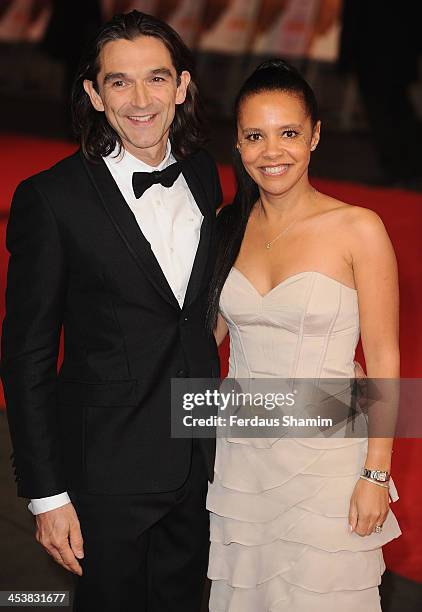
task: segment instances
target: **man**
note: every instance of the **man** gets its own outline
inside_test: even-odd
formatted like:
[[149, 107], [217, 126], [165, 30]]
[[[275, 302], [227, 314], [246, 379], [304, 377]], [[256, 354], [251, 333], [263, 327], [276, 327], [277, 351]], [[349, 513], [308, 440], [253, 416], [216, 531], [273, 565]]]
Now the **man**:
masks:
[[[19, 495], [32, 499], [30, 507], [36, 515], [36, 537], [59, 564], [78, 575], [74, 610], [198, 612], [208, 557], [208, 520], [205, 504], [207, 477], [213, 478], [213, 446], [208, 440], [175, 439], [170, 436], [170, 378], [218, 376], [219, 364], [215, 342], [206, 331], [207, 290], [213, 265], [214, 217], [222, 198], [216, 168], [208, 154], [199, 148], [200, 138], [196, 91], [190, 53], [172, 28], [138, 11], [116, 17], [101, 29], [76, 78], [73, 99], [75, 123], [82, 149], [49, 170], [21, 182], [13, 199], [6, 241], [10, 252], [6, 316], [3, 328], [2, 370]], [[61, 326], [64, 330], [64, 360], [58, 376], [56, 369]]]

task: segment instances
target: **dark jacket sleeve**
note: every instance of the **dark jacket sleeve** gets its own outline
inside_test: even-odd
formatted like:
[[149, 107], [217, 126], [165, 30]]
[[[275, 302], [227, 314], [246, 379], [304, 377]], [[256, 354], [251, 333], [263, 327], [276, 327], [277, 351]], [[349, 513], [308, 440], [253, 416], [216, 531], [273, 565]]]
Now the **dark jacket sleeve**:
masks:
[[56, 494], [66, 489], [61, 462], [56, 404], [57, 364], [64, 298], [65, 268], [62, 246], [55, 217], [45, 197], [38, 192], [33, 180], [29, 179], [18, 187], [13, 198], [6, 236], [6, 242], [10, 257], [8, 271], [6, 297], [6, 316], [3, 323], [1, 371], [13, 448], [18, 495], [24, 497], [37, 498]]

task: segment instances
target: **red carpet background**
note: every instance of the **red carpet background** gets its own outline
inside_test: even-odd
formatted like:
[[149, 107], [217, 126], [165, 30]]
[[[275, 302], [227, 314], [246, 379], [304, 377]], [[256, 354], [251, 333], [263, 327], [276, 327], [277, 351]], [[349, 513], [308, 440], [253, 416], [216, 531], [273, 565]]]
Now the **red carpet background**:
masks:
[[[422, 317], [419, 310], [419, 301], [422, 297], [422, 260], [419, 246], [422, 233], [422, 195], [398, 190], [390, 190], [324, 180], [314, 180], [313, 184], [320, 190], [344, 201], [373, 209], [382, 217], [395, 247], [399, 265], [401, 305], [400, 327], [402, 366], [402, 377], [422, 377]], [[393, 507], [401, 526], [404, 535], [384, 548], [387, 566], [394, 572], [422, 583], [422, 489], [420, 475], [422, 468], [422, 440], [418, 439], [396, 440], [393, 458], [393, 473], [401, 498]], [[4, 291], [6, 279], [7, 255], [5, 244], [5, 231], [10, 203], [13, 192], [19, 182], [30, 175], [47, 168], [65, 156], [73, 152], [76, 147], [64, 142], [0, 135], [0, 165], [2, 169], [0, 201], [0, 316], [4, 316]], [[220, 168], [225, 202], [230, 202], [234, 193], [235, 185], [231, 167], [225, 166]], [[228, 346], [226, 342], [221, 351], [223, 372], [227, 371]], [[3, 398], [0, 398], [0, 404], [4, 405]], [[361, 352], [358, 356], [362, 361]]]

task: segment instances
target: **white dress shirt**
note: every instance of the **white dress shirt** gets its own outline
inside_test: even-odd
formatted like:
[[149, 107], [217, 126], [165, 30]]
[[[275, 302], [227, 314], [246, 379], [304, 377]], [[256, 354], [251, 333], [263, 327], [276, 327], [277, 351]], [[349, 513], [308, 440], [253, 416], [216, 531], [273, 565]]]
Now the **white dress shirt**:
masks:
[[[182, 174], [180, 174], [171, 188], [167, 188], [159, 184], [151, 186], [139, 199], [135, 197], [132, 186], [132, 172], [150, 172], [163, 169], [176, 161], [171, 152], [170, 142], [168, 140], [165, 157], [157, 167], [150, 166], [135, 157], [125, 150], [116, 158], [114, 152], [103, 159], [144, 235], [150, 244], [153, 252], [181, 308], [182, 308], [198, 245], [203, 217]], [[32, 499], [28, 506], [29, 510], [35, 515], [63, 506], [71, 501], [66, 491], [60, 494], [38, 499]]]

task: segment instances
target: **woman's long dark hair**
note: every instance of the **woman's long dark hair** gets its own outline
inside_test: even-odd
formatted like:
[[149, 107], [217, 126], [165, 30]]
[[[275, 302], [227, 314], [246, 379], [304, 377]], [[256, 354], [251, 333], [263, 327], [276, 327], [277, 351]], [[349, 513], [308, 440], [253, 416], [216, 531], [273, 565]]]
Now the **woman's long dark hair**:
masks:
[[[251, 211], [259, 196], [258, 186], [246, 171], [243, 165], [239, 152], [235, 148], [234, 157], [234, 167], [237, 184], [237, 190], [233, 204], [224, 208], [218, 216], [217, 223], [218, 243], [216, 265], [210, 289], [210, 298], [207, 316], [207, 324], [210, 332], [214, 330], [217, 319], [221, 291], [228, 275], [237, 258]], [[279, 91], [289, 93], [300, 98], [314, 128], [318, 120], [318, 107], [313, 90], [296, 68], [281, 59], [272, 59], [261, 63], [243, 85], [240, 90], [234, 104], [235, 136], [237, 140], [237, 124], [242, 104], [249, 96], [268, 91]]]
[[169, 134], [172, 147], [172, 152], [176, 159], [181, 159], [197, 150], [204, 142], [202, 111], [195, 80], [193, 55], [176, 32], [165, 23], [149, 15], [134, 10], [129, 13], [116, 15], [113, 19], [102, 27], [80, 64], [74, 83], [72, 93], [72, 111], [74, 131], [80, 143], [83, 154], [90, 160], [111, 154], [116, 146], [122, 147], [121, 139], [108, 122], [103, 112], [97, 112], [93, 107], [90, 100], [83, 87], [84, 79], [91, 80], [98, 92], [97, 76], [100, 70], [99, 54], [106, 43], [120, 39], [133, 40], [140, 36], [147, 36], [158, 38], [168, 49], [178, 77], [185, 70], [189, 71], [191, 78], [184, 103], [176, 106], [175, 116]]

